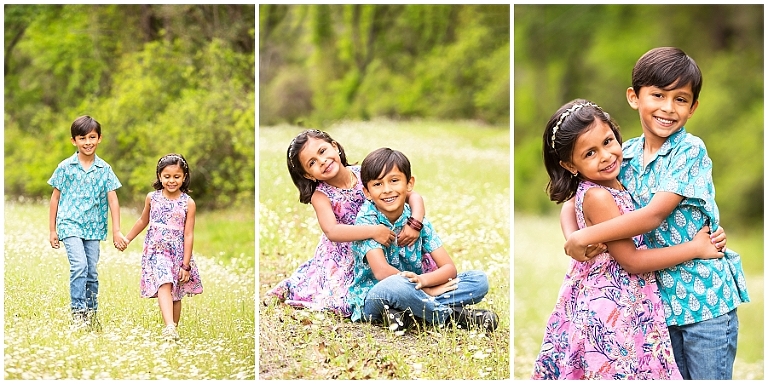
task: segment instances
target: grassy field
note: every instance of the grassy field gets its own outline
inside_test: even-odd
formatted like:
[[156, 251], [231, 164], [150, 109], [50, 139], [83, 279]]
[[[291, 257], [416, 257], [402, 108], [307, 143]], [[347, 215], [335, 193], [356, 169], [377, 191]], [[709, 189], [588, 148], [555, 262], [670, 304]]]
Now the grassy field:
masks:
[[[514, 353], [514, 379], [529, 379], [534, 361], [540, 349], [546, 322], [554, 306], [562, 280], [570, 260], [562, 251], [563, 242], [558, 217], [540, 217], [515, 214], [514, 226]], [[725, 227], [728, 238], [727, 246], [739, 253], [742, 257], [751, 302], [738, 307], [739, 327], [739, 339], [733, 379], [764, 379], [764, 312], [763, 235], [762, 227], [749, 234], [731, 233]]]
[[[183, 308], [179, 331], [182, 340], [174, 344], [159, 340], [162, 322], [156, 300], [139, 298], [139, 279], [143, 234], [138, 237], [123, 254], [111, 247], [111, 235], [102, 244], [99, 272], [100, 289], [99, 308], [103, 332], [70, 331], [68, 273], [69, 267], [64, 248], [53, 250], [48, 243], [47, 203], [22, 203], [5, 201], [4, 223], [4, 379], [255, 379], [255, 344], [253, 240], [242, 245], [232, 239], [253, 237], [253, 219], [232, 230], [228, 243], [210, 236], [206, 228], [215, 226], [216, 215], [202, 214], [198, 217], [195, 254], [204, 288], [203, 294], [183, 299]], [[236, 248], [239, 261], [227, 262], [199, 251], [208, 249], [221, 250], [226, 253]], [[129, 211], [122, 219], [125, 234], [135, 218]], [[222, 215], [222, 221], [233, 215]]]
[[[259, 379], [510, 379], [510, 271], [509, 267], [510, 201], [509, 130], [458, 122], [448, 123], [419, 122], [399, 123], [376, 121], [368, 123], [341, 123], [327, 129], [331, 136], [343, 145], [350, 163], [360, 162], [372, 150], [385, 146], [402, 151], [409, 157], [416, 180], [415, 190], [424, 196], [427, 214], [459, 270], [480, 269], [488, 274], [491, 286], [489, 293], [478, 307], [495, 309], [501, 318], [498, 330], [490, 334], [454, 329], [433, 329], [396, 336], [382, 327], [355, 323], [328, 314], [298, 310], [282, 305], [259, 306]], [[259, 293], [262, 298], [265, 292], [291, 273], [302, 263], [312, 257], [321, 233], [312, 207], [298, 202], [298, 195], [286, 169], [285, 152], [290, 141], [302, 129], [285, 127], [261, 127], [259, 133]]]

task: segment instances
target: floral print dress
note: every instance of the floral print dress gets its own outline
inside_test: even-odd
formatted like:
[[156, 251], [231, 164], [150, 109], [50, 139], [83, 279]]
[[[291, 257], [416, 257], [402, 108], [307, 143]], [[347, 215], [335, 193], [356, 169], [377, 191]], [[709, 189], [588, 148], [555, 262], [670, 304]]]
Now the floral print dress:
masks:
[[[586, 262], [571, 261], [570, 268], [565, 277], [554, 309], [548, 321], [540, 352], [535, 362], [532, 379], [683, 379], [674, 360], [669, 333], [665, 321], [663, 307], [654, 273], [629, 274], [607, 253], [603, 253]], [[629, 193], [582, 181], [575, 195], [577, 221], [580, 229], [585, 227], [583, 204], [584, 195], [589, 188], [604, 188], [611, 193], [622, 214], [633, 210], [633, 204]], [[637, 247], [644, 248], [641, 235], [633, 239]]]
[[[301, 264], [295, 272], [272, 289], [266, 294], [274, 296], [289, 305], [315, 310], [329, 310], [342, 316], [347, 317], [351, 315], [350, 305], [347, 300], [348, 289], [352, 282], [354, 262], [349, 242], [334, 242], [329, 240], [326, 235], [322, 234], [313, 258]], [[348, 166], [355, 174], [357, 180], [352, 189], [340, 189], [323, 182], [318, 183], [316, 190], [327, 195], [330, 201], [336, 219], [339, 224], [353, 225], [358, 211], [365, 200], [360, 177], [360, 166]]]
[[173, 301], [179, 301], [184, 296], [189, 296], [202, 293], [203, 289], [197, 267], [193, 256], [190, 260], [190, 280], [179, 285], [179, 272], [183, 261], [184, 251], [184, 229], [186, 220], [189, 197], [186, 193], [181, 193], [180, 197], [172, 200], [164, 197], [161, 190], [151, 193], [150, 200], [149, 227], [144, 241], [140, 289], [142, 298], [156, 298], [160, 285], [171, 283]]

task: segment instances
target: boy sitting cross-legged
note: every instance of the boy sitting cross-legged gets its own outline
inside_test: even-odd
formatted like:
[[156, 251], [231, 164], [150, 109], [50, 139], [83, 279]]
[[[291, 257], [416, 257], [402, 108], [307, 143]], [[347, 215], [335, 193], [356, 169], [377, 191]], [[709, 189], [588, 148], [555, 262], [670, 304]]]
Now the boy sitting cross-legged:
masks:
[[[401, 152], [387, 148], [381, 148], [369, 154], [361, 163], [361, 179], [366, 200], [357, 216], [356, 225], [384, 224], [397, 233], [406, 225], [420, 231], [420, 237], [410, 246], [404, 247], [394, 244], [386, 247], [371, 239], [353, 242], [352, 248], [355, 259], [354, 280], [350, 290], [350, 300], [353, 312], [351, 317], [352, 321], [382, 322], [393, 331], [404, 331], [416, 320], [439, 326], [450, 323], [466, 329], [472, 326], [481, 327], [487, 331], [494, 331], [498, 324], [498, 316], [491, 310], [470, 309], [466, 306], [480, 302], [487, 293], [489, 285], [486, 274], [481, 271], [468, 271], [459, 273], [427, 218], [421, 223], [411, 218], [411, 210], [406, 202], [407, 194], [413, 187], [415, 180], [411, 173], [409, 159]], [[422, 266], [422, 255], [430, 253], [437, 268], [425, 274]]]

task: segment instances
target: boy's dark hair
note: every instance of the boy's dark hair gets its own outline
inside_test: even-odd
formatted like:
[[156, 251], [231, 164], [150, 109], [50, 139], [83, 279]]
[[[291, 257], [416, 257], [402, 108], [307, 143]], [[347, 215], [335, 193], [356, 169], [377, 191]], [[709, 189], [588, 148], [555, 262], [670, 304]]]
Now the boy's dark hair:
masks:
[[160, 158], [157, 164], [156, 171], [156, 180], [153, 184], [153, 188], [156, 190], [162, 190], [163, 186], [159, 176], [163, 169], [172, 165], [176, 165], [180, 167], [184, 174], [184, 180], [179, 188], [183, 192], [188, 194], [192, 191], [189, 188], [191, 179], [189, 166], [186, 160], [181, 154], [171, 153]]
[[642, 86], [654, 86], [666, 90], [678, 89], [690, 83], [693, 93], [692, 105], [697, 101], [702, 87], [703, 80], [701, 71], [695, 61], [679, 48], [671, 47], [659, 47], [646, 52], [636, 63], [632, 72], [632, 88], [638, 95]]
[[546, 125], [543, 137], [543, 156], [545, 167], [550, 179], [547, 185], [547, 191], [551, 200], [560, 203], [568, 200], [575, 194], [579, 183], [579, 178], [574, 176], [560, 165], [560, 161], [572, 162], [573, 150], [578, 137], [598, 119], [609, 125], [620, 145], [622, 141], [618, 124], [605, 112], [598, 105], [583, 99], [576, 99], [559, 108], [552, 116]]
[[305, 177], [306, 174], [302, 165], [299, 160], [299, 154], [310, 138], [320, 139], [332, 144], [334, 144], [338, 147], [340, 160], [343, 166], [346, 167], [350, 165], [347, 160], [345, 152], [341, 144], [332, 139], [326, 132], [314, 129], [310, 130], [306, 130], [298, 134], [291, 142], [287, 150], [287, 164], [290, 176], [294, 184], [300, 192], [299, 202], [306, 204], [310, 203], [313, 194], [318, 184], [318, 181], [313, 181]]
[[71, 126], [71, 136], [74, 140], [78, 136], [84, 136], [90, 132], [95, 130], [99, 137], [101, 137], [101, 127], [99, 123], [94, 119], [88, 115], [84, 115], [79, 117], [75, 119]]
[[391, 171], [396, 166], [405, 175], [406, 181], [411, 179], [411, 169], [409, 160], [402, 152], [388, 148], [379, 148], [366, 156], [361, 165], [361, 182], [366, 189], [369, 181], [380, 179], [384, 175]]

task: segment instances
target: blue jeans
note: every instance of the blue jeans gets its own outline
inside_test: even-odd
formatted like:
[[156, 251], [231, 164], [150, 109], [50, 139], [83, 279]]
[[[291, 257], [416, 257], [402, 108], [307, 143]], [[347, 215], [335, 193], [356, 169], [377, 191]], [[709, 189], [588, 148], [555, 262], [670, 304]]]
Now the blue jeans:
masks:
[[479, 303], [487, 293], [489, 288], [488, 280], [486, 274], [481, 271], [466, 271], [458, 274], [459, 283], [457, 289], [436, 297], [430, 296], [422, 290], [415, 289], [415, 283], [411, 283], [407, 278], [397, 275], [392, 275], [378, 282], [366, 295], [363, 311], [363, 319], [370, 321], [381, 321], [385, 305], [396, 310], [411, 310], [414, 316], [421, 318], [430, 324], [444, 324], [453, 311], [452, 307]]
[[64, 244], [69, 262], [70, 266], [70, 286], [71, 308], [73, 312], [81, 312], [87, 310], [97, 310], [98, 304], [98, 279], [97, 264], [99, 259], [100, 249], [99, 250], [100, 240], [86, 240], [76, 237], [68, 237], [61, 240]]
[[738, 320], [736, 309], [712, 319], [696, 323], [680, 326], [668, 326], [675, 359], [680, 372], [685, 380], [731, 380], [734, 362], [737, 348]]

